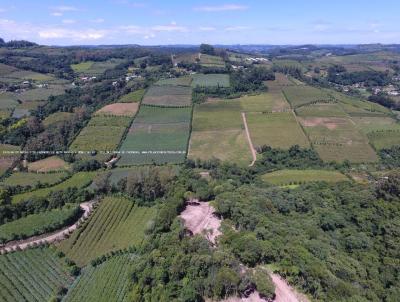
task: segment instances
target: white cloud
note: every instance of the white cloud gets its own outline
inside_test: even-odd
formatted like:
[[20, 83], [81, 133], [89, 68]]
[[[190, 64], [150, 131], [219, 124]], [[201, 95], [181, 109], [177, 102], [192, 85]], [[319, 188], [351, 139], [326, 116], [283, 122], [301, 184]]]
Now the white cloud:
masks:
[[150, 29], [157, 32], [187, 32], [188, 30], [186, 27], [180, 26], [177, 25], [176, 22], [172, 22], [168, 25], [159, 25], [151, 27]]
[[90, 20], [91, 23], [103, 23], [105, 20], [102, 18], [98, 18]]
[[76, 20], [70, 19], [66, 19], [62, 20], [62, 23], [65, 24], [75, 24], [76, 22]]
[[193, 8], [197, 11], [210, 12], [235, 11], [244, 10], [248, 9], [248, 6], [236, 4], [224, 4], [226, 5], [212, 6], [202, 6]]
[[78, 11], [78, 8], [71, 6], [57, 6], [50, 8], [55, 11], [63, 12], [74, 11]]
[[60, 17], [63, 16], [63, 13], [59, 12], [52, 12], [51, 15], [56, 17]]
[[239, 31], [248, 30], [252, 28], [248, 26], [229, 26], [231, 27], [227, 27], [226, 26], [225, 31]]
[[215, 27], [203, 26], [198, 28], [200, 29], [198, 30], [203, 31], [215, 31], [216, 29]]
[[70, 30], [62, 28], [53, 28], [51, 29], [45, 29], [38, 32], [39, 37], [43, 39], [61, 39], [66, 38], [71, 39], [75, 41], [96, 40], [106, 37], [107, 32], [103, 30]]

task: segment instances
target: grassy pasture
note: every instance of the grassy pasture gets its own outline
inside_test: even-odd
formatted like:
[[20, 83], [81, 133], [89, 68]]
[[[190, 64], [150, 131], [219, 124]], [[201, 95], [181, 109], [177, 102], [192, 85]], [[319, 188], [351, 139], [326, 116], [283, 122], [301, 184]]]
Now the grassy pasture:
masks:
[[0, 292], [0, 300], [5, 302], [24, 301], [30, 302], [43, 301], [48, 301], [54, 296], [56, 296], [58, 290], [62, 287], [66, 288], [74, 281], [70, 275], [67, 267], [63, 260], [56, 256], [54, 251], [47, 248], [35, 248], [13, 253], [9, 253], [5, 255], [0, 255], [0, 282], [2, 290]]
[[20, 150], [20, 147], [7, 144], [0, 144], [0, 175], [3, 175], [13, 164], [16, 159], [19, 158], [20, 154], [13, 153], [11, 152], [16, 152]]
[[43, 120], [43, 124], [46, 128], [59, 123], [70, 120], [73, 116], [73, 114], [69, 112], [57, 112], [48, 116]]
[[12, 66], [1, 63], [0, 64], [0, 77], [7, 76], [13, 72], [17, 71], [18, 69]]
[[196, 105], [193, 114], [192, 134], [191, 136], [188, 156], [192, 159], [210, 159], [214, 157], [223, 160], [235, 162], [241, 165], [245, 165], [251, 162], [251, 155], [244, 129], [243, 121], [241, 115], [241, 105], [240, 101], [230, 100], [220, 100]]
[[17, 108], [15, 108], [12, 115], [13, 118], [17, 118], [19, 119], [21, 118], [30, 116], [30, 114], [31, 114], [29, 109]]
[[336, 182], [347, 181], [349, 180], [346, 176], [341, 173], [337, 171], [317, 170], [280, 170], [269, 173], [267, 173], [261, 176], [262, 180], [269, 183], [280, 186], [284, 186], [294, 184], [299, 184], [303, 183], [320, 181], [329, 182]]
[[292, 112], [278, 112], [276, 113], [269, 113], [265, 114], [255, 113], [247, 113], [246, 116], [250, 134], [254, 147], [259, 147], [266, 145], [277, 148], [287, 149], [294, 145], [298, 145], [305, 148], [309, 147], [310, 145], [308, 140], [300, 126], [297, 122]]
[[173, 107], [190, 106], [191, 104], [192, 93], [190, 87], [176, 86], [151, 86], [146, 93], [143, 99], [142, 103], [146, 105], [169, 106]]
[[23, 103], [18, 105], [16, 108], [16, 110], [36, 110], [38, 107], [43, 106], [46, 104], [46, 101], [26, 101], [28, 102], [23, 102]]
[[135, 118], [134, 123], [148, 124], [158, 124], [179, 123], [190, 123], [191, 119], [191, 108], [163, 108], [148, 106], [141, 106], [139, 112]]
[[135, 91], [134, 91], [124, 95], [118, 99], [118, 102], [121, 103], [137, 103], [141, 101], [145, 93], [145, 91], [144, 89], [140, 89]]
[[333, 97], [340, 102], [340, 104], [346, 113], [347, 113], [351, 116], [382, 116], [390, 114], [390, 110], [376, 103], [374, 103], [349, 96], [336, 92], [332, 92]]
[[4, 92], [2, 93], [0, 93], [0, 109], [4, 110], [4, 109], [8, 110], [12, 110], [13, 109], [19, 104], [15, 97], [12, 93]]
[[50, 81], [55, 80], [54, 76], [50, 74], [44, 74], [32, 71], [24, 70], [18, 70], [13, 72], [6, 76], [4, 77], [7, 78], [14, 79], [23, 81], [24, 80], [31, 80], [41, 82], [46, 82]]
[[20, 172], [14, 172], [8, 177], [2, 181], [2, 184], [8, 186], [29, 186], [33, 187], [40, 183], [42, 184], [46, 184], [50, 185], [54, 184], [67, 177], [68, 174], [66, 172], [52, 173], [42, 173]]
[[57, 96], [65, 93], [65, 86], [63, 85], [49, 85], [49, 87], [47, 88], [39, 88], [29, 89], [21, 93], [15, 94], [15, 97], [23, 102], [32, 101], [42, 101], [40, 100], [46, 101], [51, 96]]
[[95, 63], [92, 61], [85, 61], [87, 62], [83, 62], [76, 64], [71, 64], [71, 67], [74, 72], [79, 73], [85, 72], [89, 70], [92, 66]]
[[200, 86], [201, 87], [218, 87], [216, 86], [223, 87], [229, 87], [230, 85], [230, 80], [229, 75], [225, 74], [196, 74], [192, 76], [193, 80], [191, 85], [194, 87]]
[[225, 63], [221, 57], [217, 56], [210, 55], [204, 54], [200, 54], [200, 64], [204, 67], [223, 68], [225, 67]]
[[79, 65], [83, 63], [78, 64], [78, 66], [70, 67], [79, 69], [76, 73], [85, 75], [89, 75], [94, 76], [103, 74], [107, 69], [111, 69], [120, 64], [125, 60], [121, 59], [112, 58], [112, 59], [102, 62], [91, 62], [84, 62], [84, 65]]
[[54, 186], [35, 190], [28, 192], [15, 195], [12, 198], [12, 203], [15, 204], [28, 199], [35, 197], [46, 197], [50, 192], [55, 191], [65, 190], [69, 188], [83, 188], [89, 185], [97, 174], [94, 172], [78, 172], [71, 177], [64, 181]]
[[78, 135], [70, 146], [70, 150], [79, 152], [80, 151], [91, 151], [95, 150], [102, 151], [114, 151], [117, 147], [127, 127], [130, 125], [131, 117], [98, 115], [93, 117], [85, 128]]
[[320, 89], [309, 86], [302, 85], [304, 86], [289, 86], [284, 88], [283, 91], [287, 99], [293, 108], [299, 107], [308, 104], [318, 102], [324, 102], [331, 101], [333, 98], [324, 91]]
[[25, 217], [0, 225], [0, 238], [5, 242], [13, 240], [20, 239], [43, 234], [44, 233], [59, 229], [69, 223], [73, 223], [73, 219], [76, 217], [79, 210], [77, 205], [67, 205], [62, 208], [30, 215]]
[[115, 256], [96, 267], [89, 266], [84, 269], [81, 275], [73, 284], [70, 288], [64, 300], [66, 302], [78, 302], [82, 301], [89, 302], [101, 302], [116, 301], [123, 302], [132, 301], [129, 299], [130, 271], [132, 264], [131, 255]]
[[324, 161], [334, 161], [341, 162], [347, 159], [351, 162], [359, 163], [362, 162], [374, 162], [378, 159], [376, 154], [369, 144], [366, 136], [359, 132], [350, 119], [346, 118], [328, 118], [315, 117], [311, 118], [299, 118], [314, 148]]
[[160, 86], [191, 86], [192, 78], [189, 76], [185, 76], [183, 77], [162, 79], [156, 82], [155, 85]]
[[126, 248], [133, 245], [141, 243], [145, 236], [145, 230], [149, 222], [155, 218], [156, 208], [142, 207], [135, 206], [134, 202], [125, 198], [106, 197], [101, 201], [99, 206], [86, 222], [77, 231], [72, 234], [70, 238], [61, 242], [59, 249], [78, 264], [83, 266], [89, 263], [92, 259], [113, 251]]
[[244, 96], [237, 99], [239, 101], [242, 108], [242, 111], [247, 112], [268, 112], [283, 111], [291, 108], [281, 92], [273, 93], [275, 92], [269, 92], [267, 93], [263, 93], [258, 95], [248, 96]]
[[52, 156], [47, 158], [33, 162], [28, 163], [28, 171], [33, 172], [41, 172], [62, 171], [69, 170], [70, 168], [69, 164], [62, 159], [57, 156]]

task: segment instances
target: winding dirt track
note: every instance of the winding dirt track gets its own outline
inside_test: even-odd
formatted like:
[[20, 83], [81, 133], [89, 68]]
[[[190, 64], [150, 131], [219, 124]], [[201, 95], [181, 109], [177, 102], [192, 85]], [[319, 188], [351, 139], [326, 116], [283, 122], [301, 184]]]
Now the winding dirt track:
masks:
[[250, 149], [252, 154], [253, 160], [249, 166], [250, 167], [251, 167], [255, 164], [257, 157], [257, 153], [255, 149], [251, 139], [250, 134], [247, 123], [246, 114], [243, 112], [241, 113], [243, 121], [245, 128], [246, 135], [249, 145]]
[[[64, 239], [66, 235], [67, 235], [74, 231], [77, 227], [79, 223], [79, 219], [75, 224], [60, 230], [54, 232], [28, 238], [23, 240], [17, 241], [12, 241], [1, 247], [0, 248], [0, 252], [6, 251], [10, 251], [14, 250], [18, 248], [22, 250], [26, 249], [35, 244], [51, 243], [60, 240]], [[80, 206], [84, 213], [81, 218], [85, 218], [89, 216], [93, 209], [94, 200], [80, 204]]]

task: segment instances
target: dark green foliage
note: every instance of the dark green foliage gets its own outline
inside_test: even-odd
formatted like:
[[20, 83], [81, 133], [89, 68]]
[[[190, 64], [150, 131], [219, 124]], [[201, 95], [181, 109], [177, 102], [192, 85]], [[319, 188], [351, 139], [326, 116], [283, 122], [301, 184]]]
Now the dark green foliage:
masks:
[[394, 172], [379, 181], [376, 188], [376, 193], [379, 198], [382, 198], [389, 201], [395, 201], [400, 199], [400, 173], [398, 172]]
[[335, 70], [331, 70], [328, 74], [328, 81], [338, 84], [343, 85], [352, 85], [358, 83], [364, 83], [367, 87], [376, 86], [384, 86], [390, 83], [390, 78], [388, 74], [383, 72], [371, 71], [346, 72], [339, 72], [339, 73]]
[[377, 95], [370, 95], [372, 96], [368, 97], [368, 101], [380, 104], [381, 105], [394, 110], [399, 110], [400, 108], [400, 104], [392, 99], [390, 97], [383, 93], [381, 93]]
[[204, 54], [213, 55], [215, 54], [215, 50], [214, 47], [208, 44], [201, 44], [200, 47], [200, 53]]
[[73, 167], [73, 171], [76, 172], [86, 171], [86, 172], [90, 171], [94, 171], [100, 169], [102, 166], [100, 162], [94, 159], [90, 159], [92, 160], [82, 161], [78, 161], [74, 162]]
[[379, 155], [383, 164], [387, 165], [387, 166], [395, 168], [396, 167], [400, 167], [400, 146], [394, 146], [388, 149], [382, 149], [379, 153]]

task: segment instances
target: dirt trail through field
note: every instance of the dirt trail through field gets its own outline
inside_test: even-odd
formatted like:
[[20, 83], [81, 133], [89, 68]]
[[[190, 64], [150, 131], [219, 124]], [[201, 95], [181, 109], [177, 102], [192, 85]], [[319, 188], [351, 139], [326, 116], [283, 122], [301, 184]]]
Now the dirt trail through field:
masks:
[[250, 167], [251, 167], [255, 164], [257, 157], [257, 153], [255, 149], [251, 139], [250, 134], [247, 123], [246, 114], [243, 112], [241, 113], [243, 121], [245, 128], [246, 135], [249, 145], [250, 149], [252, 154], [253, 160], [249, 166]]
[[[193, 234], [204, 234], [209, 242], [210, 242], [215, 246], [217, 237], [222, 234], [219, 230], [222, 221], [215, 215], [215, 209], [207, 202], [201, 202], [196, 199], [189, 200], [185, 209], [180, 216], [183, 220], [187, 229]], [[275, 292], [276, 296], [274, 300], [276, 302], [309, 302], [309, 300], [303, 295], [299, 293], [292, 287], [281, 277], [277, 274], [269, 273], [275, 286]], [[249, 297], [230, 297], [219, 302], [266, 302], [266, 300], [261, 297], [257, 291], [254, 291]]]
[[[34, 236], [23, 240], [17, 241], [12, 241], [1, 247], [0, 248], [0, 252], [6, 251], [10, 251], [14, 250], [18, 248], [22, 250], [26, 249], [35, 244], [51, 243], [60, 240], [64, 239], [66, 235], [67, 235], [74, 231], [77, 227], [79, 223], [79, 219], [75, 224], [60, 230], [50, 233], [45, 234], [38, 236]], [[81, 218], [85, 218], [89, 216], [93, 209], [93, 204], [96, 202], [92, 201], [90, 202], [86, 202], [79, 205], [84, 212]]]

